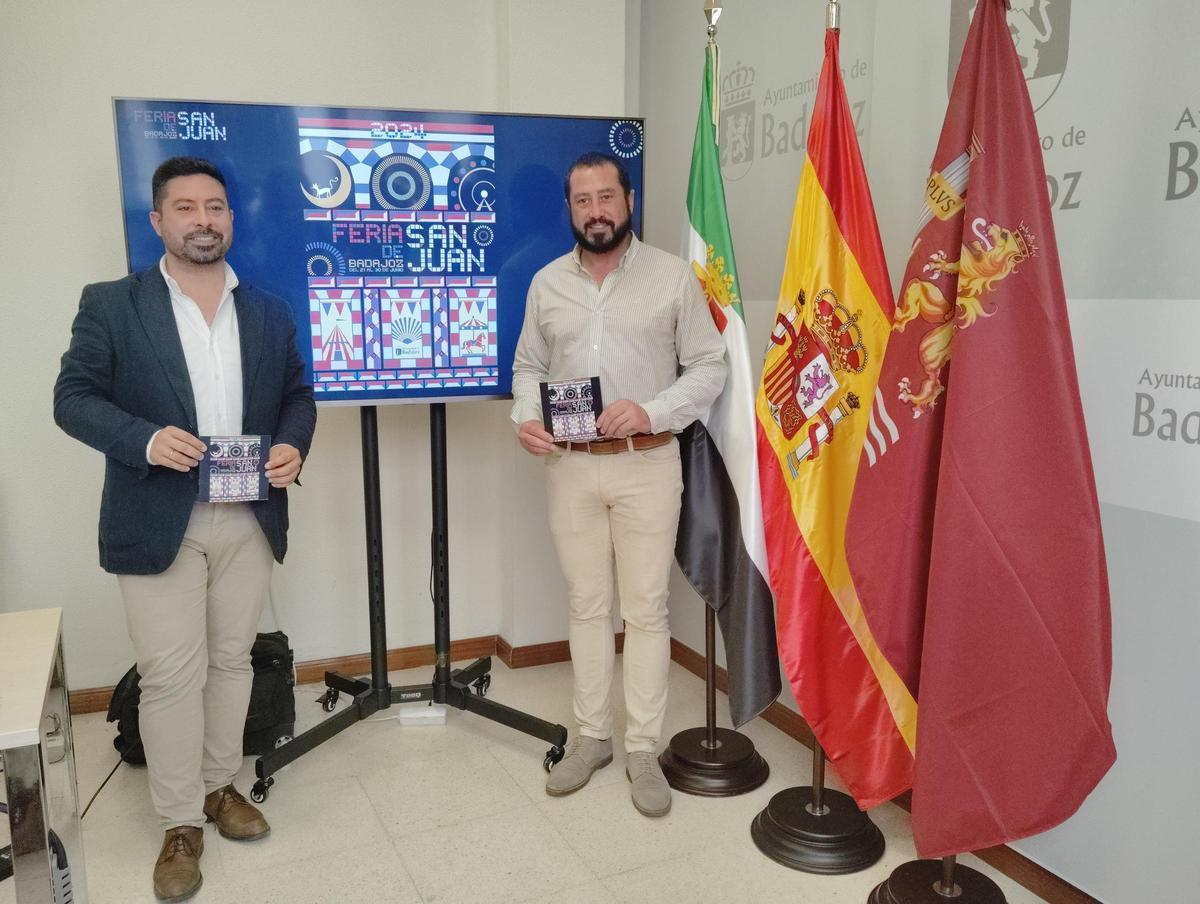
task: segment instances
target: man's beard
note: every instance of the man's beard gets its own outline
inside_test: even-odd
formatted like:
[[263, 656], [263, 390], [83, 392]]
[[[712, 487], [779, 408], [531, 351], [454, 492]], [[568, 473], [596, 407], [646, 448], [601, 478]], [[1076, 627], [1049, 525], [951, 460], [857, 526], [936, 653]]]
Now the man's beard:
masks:
[[[177, 256], [191, 263], [203, 265], [215, 263], [223, 260], [229, 246], [224, 235], [214, 230], [197, 230], [186, 235], [177, 251]], [[217, 240], [210, 245], [196, 246], [191, 240], [201, 236], [212, 236]]]
[[627, 211], [627, 215], [622, 222], [616, 224], [604, 217], [590, 219], [585, 225], [585, 229], [592, 224], [599, 223], [607, 224], [612, 233], [607, 239], [595, 240], [588, 237], [585, 231], [579, 230], [572, 221], [571, 227], [573, 235], [580, 247], [594, 254], [605, 254], [620, 246], [631, 232], [631, 212]]

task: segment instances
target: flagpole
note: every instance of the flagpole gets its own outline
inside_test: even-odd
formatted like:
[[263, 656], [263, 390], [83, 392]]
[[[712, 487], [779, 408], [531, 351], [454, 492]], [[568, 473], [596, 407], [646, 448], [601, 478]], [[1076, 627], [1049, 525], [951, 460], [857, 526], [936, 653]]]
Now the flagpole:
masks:
[[[671, 787], [685, 793], [710, 797], [736, 796], [754, 790], [763, 784], [769, 776], [769, 766], [748, 737], [732, 729], [718, 728], [716, 724], [716, 617], [713, 607], [705, 603], [706, 723], [704, 728], [687, 729], [674, 735], [658, 760]], [[703, 7], [707, 21], [707, 53], [713, 56], [712, 78], [714, 83], [708, 86], [712, 100], [711, 114], [715, 139], [719, 116], [719, 58], [716, 40], [717, 24], [722, 8], [718, 0], [706, 0]], [[700, 427], [697, 423], [688, 429], [689, 443], [692, 432]]]
[[[800, 871], [819, 874], [844, 874], [867, 869], [882, 857], [885, 845], [882, 833], [849, 795], [825, 787], [826, 753], [813, 734], [812, 786], [788, 788], [776, 794], [752, 822], [751, 833], [756, 846], [767, 856], [781, 864]], [[828, 0], [826, 22], [827, 31], [837, 32], [840, 27], [840, 8], [838, 0]]]

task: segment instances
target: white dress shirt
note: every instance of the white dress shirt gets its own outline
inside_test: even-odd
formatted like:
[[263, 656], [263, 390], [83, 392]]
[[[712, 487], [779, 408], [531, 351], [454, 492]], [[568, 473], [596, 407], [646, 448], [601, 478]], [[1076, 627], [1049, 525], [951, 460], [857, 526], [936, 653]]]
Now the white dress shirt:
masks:
[[[225, 263], [225, 282], [221, 299], [211, 327], [206, 321], [197, 303], [183, 292], [176, 280], [166, 271], [165, 254], [158, 265], [169, 290], [172, 309], [187, 366], [196, 408], [197, 426], [200, 435], [236, 435], [242, 432], [243, 404], [243, 388], [239, 329], [233, 298], [233, 290], [238, 284], [238, 278], [229, 264]], [[147, 461], [153, 440], [152, 436], [147, 448]]]

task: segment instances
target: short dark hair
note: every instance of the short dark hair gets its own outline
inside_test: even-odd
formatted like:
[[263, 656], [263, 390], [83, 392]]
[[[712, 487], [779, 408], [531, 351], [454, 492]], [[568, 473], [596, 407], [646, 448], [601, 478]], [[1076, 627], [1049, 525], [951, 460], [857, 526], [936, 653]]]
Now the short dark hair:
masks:
[[200, 174], [209, 176], [226, 188], [226, 180], [217, 166], [204, 158], [180, 156], [165, 160], [155, 171], [152, 177], [152, 188], [153, 208], [160, 212], [166, 185], [171, 180], [178, 177]]
[[619, 181], [625, 195], [628, 196], [632, 190], [631, 180], [628, 172], [623, 163], [617, 158], [601, 152], [592, 151], [583, 154], [573, 162], [567, 171], [564, 180], [564, 195], [569, 204], [570, 200], [570, 181], [572, 173], [579, 168], [592, 168], [607, 165], [611, 165], [616, 169]]

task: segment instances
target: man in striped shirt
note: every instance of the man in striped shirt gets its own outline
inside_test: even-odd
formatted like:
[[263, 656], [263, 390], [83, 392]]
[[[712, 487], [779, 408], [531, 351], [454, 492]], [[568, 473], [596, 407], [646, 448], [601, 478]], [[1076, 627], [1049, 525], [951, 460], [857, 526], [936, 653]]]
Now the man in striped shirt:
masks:
[[[547, 779], [546, 792], [557, 797], [582, 788], [595, 770], [612, 762], [611, 686], [615, 656], [612, 616], [614, 559], [625, 632], [623, 675], [627, 722], [624, 741], [634, 806], [646, 816], [667, 814], [672, 796], [654, 753], [665, 715], [670, 647], [667, 598], [682, 492], [679, 444], [674, 436], [707, 411], [723, 386], [726, 372], [723, 342], [687, 261], [640, 242], [631, 232], [633, 193], [628, 175], [618, 159], [589, 152], [569, 168], [564, 188], [577, 247], [540, 270], [532, 281], [514, 361], [512, 415], [523, 448], [545, 458], [550, 527], [569, 590], [569, 640], [574, 670], [574, 713], [579, 726], [565, 757]], [[539, 382], [598, 377], [605, 406], [597, 420], [598, 442], [557, 444], [542, 425]]]

